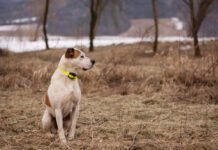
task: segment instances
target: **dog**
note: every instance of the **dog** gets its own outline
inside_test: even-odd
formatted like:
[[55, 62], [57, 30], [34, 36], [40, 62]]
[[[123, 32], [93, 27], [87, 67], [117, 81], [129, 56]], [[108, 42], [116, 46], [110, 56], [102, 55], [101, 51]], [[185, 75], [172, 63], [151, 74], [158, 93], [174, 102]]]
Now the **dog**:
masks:
[[78, 77], [75, 71], [79, 69], [87, 70], [91, 69], [95, 65], [95, 60], [92, 60], [88, 57], [87, 57], [83, 51], [73, 48], [68, 48], [61, 58], [57, 68], [52, 76], [50, 84], [43, 100], [45, 104], [46, 108], [42, 117], [42, 128], [45, 130], [50, 130], [51, 133], [58, 132], [59, 137], [62, 144], [69, 146], [66, 137], [67, 135], [69, 140], [74, 139], [75, 135], [76, 125], [77, 120], [79, 116], [80, 103], [81, 99], [81, 92], [80, 87], [78, 81]]

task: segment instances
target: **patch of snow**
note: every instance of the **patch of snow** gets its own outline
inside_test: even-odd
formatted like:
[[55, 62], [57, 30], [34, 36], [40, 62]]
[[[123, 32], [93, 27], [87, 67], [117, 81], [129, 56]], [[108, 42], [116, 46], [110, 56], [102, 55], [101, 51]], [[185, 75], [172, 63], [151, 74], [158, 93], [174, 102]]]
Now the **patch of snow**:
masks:
[[7, 24], [11, 24], [16, 23], [16, 24], [21, 23], [27, 23], [34, 22], [39, 18], [35, 17], [30, 17], [32, 18], [22, 18], [11, 20], [7, 20], [6, 22]]
[[184, 24], [183, 23], [179, 18], [175, 17], [174, 17], [172, 18], [171, 19], [172, 22], [175, 26], [176, 30], [182, 30], [184, 28]]
[[153, 52], [153, 50], [152, 49], [148, 49], [143, 53], [148, 54], [154, 53]]
[[182, 46], [180, 49], [184, 51], [190, 50], [192, 47], [191, 45], [184, 45], [186, 46]]
[[4, 25], [0, 26], [0, 31], [16, 31], [18, 27], [17, 25]]
[[[16, 37], [0, 37], [0, 48], [8, 49], [15, 52], [32, 51], [45, 49], [45, 45], [43, 39], [40, 39], [36, 41], [32, 41], [25, 37], [20, 38]], [[98, 36], [95, 38], [94, 45], [97, 46], [104, 46], [111, 45], [116, 44], [114, 45], [121, 44], [130, 44], [140, 42], [152, 42], [153, 38], [150, 37], [141, 39], [142, 38], [132, 37], [111, 36]], [[88, 47], [89, 45], [89, 38], [87, 37], [77, 38], [57, 36], [49, 36], [49, 44], [51, 48], [65, 48], [79, 46], [84, 46]], [[160, 37], [159, 40], [161, 42], [166, 42], [185, 41], [192, 41], [192, 39], [191, 38], [183, 37]], [[214, 40], [217, 38], [199, 38], [199, 41], [209, 41]]]

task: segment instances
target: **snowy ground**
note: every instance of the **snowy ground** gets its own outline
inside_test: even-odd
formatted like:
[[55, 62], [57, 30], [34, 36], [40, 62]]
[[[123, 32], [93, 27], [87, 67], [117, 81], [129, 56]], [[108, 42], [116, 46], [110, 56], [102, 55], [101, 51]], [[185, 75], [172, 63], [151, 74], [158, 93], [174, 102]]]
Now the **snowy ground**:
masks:
[[[43, 39], [40, 39], [36, 41], [32, 41], [27, 38], [7, 37], [0, 37], [0, 48], [2, 48], [10, 50], [15, 52], [32, 51], [37, 50], [41, 50], [45, 48], [45, 45]], [[74, 38], [53, 36], [49, 36], [49, 44], [51, 48], [63, 48], [79, 46], [83, 46], [87, 47], [89, 45], [89, 41], [88, 37], [78, 38]], [[153, 41], [153, 39], [148, 37], [142, 39], [142, 38], [133, 37], [105, 36], [98, 36], [100, 37], [96, 37], [95, 42], [94, 40], [95, 46], [103, 46], [117, 44], [128, 44], [135, 43], [143, 41], [147, 41], [148, 42]], [[185, 41], [189, 41], [192, 39], [185, 37], [161, 37], [160, 36], [159, 41], [164, 42]], [[200, 38], [201, 41], [206, 41], [215, 40], [215, 38]]]
[[[31, 23], [33, 24], [23, 25], [8, 25], [0, 26], [0, 48], [7, 49], [14, 52], [17, 52], [32, 51], [45, 49], [45, 44], [42, 38], [37, 39], [39, 40], [33, 41], [33, 36], [35, 31], [36, 25], [37, 24]], [[145, 38], [139, 37], [135, 37], [125, 36], [119, 35], [121, 36], [100, 36], [96, 37], [94, 42], [95, 46], [105, 46], [109, 45], [126, 44], [130, 44], [145, 41], [149, 42], [153, 41], [153, 38], [148, 36], [144, 37]], [[79, 46], [88, 47], [89, 45], [89, 38], [87, 37], [73, 37], [53, 36], [49, 36], [49, 44], [51, 48], [63, 48]], [[191, 39], [186, 37], [171, 36], [169, 37], [161, 37], [160, 36], [159, 41], [164, 42], [187, 41], [191, 41]], [[172, 19], [175, 23], [173, 24], [177, 25], [178, 30], [180, 30], [182, 26], [180, 22], [176, 18], [172, 18]], [[35, 21], [37, 18], [24, 18], [20, 20], [14, 20], [17, 21]], [[200, 38], [201, 41], [207, 41], [214, 40], [217, 38]], [[29, 34], [27, 34], [23, 32], [27, 32]]]

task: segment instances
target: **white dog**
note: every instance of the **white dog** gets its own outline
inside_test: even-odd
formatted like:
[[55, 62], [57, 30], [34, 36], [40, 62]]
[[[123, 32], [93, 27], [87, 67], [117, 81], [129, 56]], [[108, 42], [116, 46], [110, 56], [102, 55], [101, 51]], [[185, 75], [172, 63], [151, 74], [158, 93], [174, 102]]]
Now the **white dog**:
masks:
[[61, 58], [57, 68], [52, 76], [50, 85], [44, 99], [44, 103], [46, 104], [46, 108], [43, 115], [42, 120], [42, 125], [43, 129], [47, 129], [51, 131], [51, 132], [58, 128], [58, 132], [61, 143], [67, 145], [66, 134], [69, 140], [74, 138], [75, 134], [76, 124], [79, 114], [79, 110], [81, 97], [81, 93], [77, 77], [76, 70], [80, 68], [84, 70], [91, 69], [96, 62], [85, 56], [84, 52], [80, 50], [72, 48], [68, 48], [64, 55]]

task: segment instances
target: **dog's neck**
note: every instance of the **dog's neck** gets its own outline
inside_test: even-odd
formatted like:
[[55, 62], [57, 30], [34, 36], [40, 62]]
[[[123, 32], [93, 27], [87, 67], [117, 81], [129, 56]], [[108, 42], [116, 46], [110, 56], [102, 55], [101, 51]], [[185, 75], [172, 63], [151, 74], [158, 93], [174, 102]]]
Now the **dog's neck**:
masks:
[[67, 63], [65, 59], [67, 59], [63, 57], [65, 56], [62, 56], [60, 61], [58, 65], [58, 69], [59, 68], [63, 69], [69, 72], [77, 73], [76, 69], [77, 71], [77, 68], [72, 66], [73, 65], [69, 65], [69, 63]]

